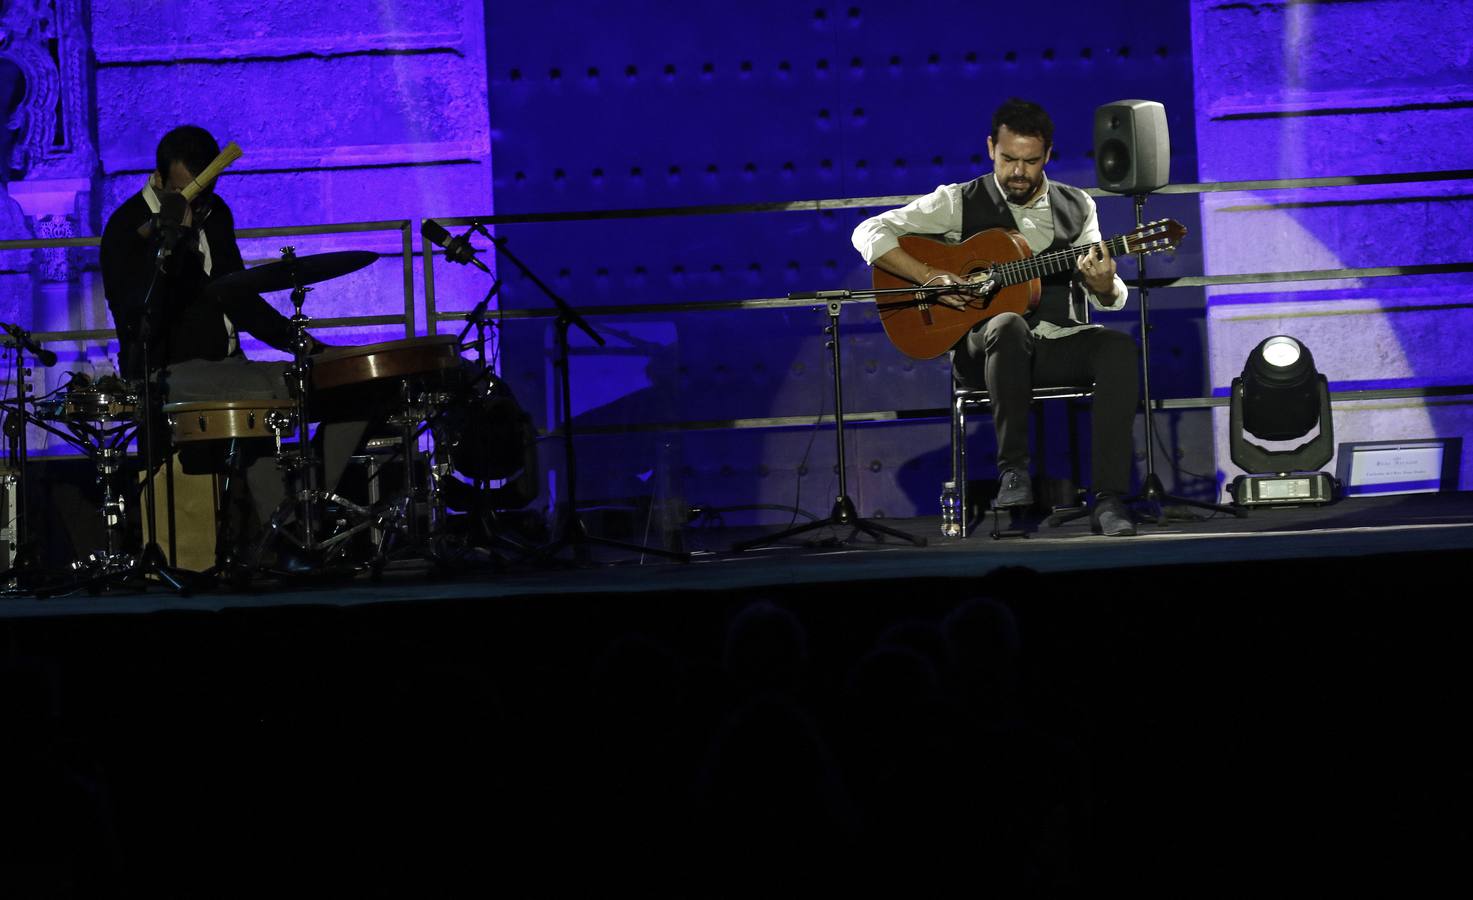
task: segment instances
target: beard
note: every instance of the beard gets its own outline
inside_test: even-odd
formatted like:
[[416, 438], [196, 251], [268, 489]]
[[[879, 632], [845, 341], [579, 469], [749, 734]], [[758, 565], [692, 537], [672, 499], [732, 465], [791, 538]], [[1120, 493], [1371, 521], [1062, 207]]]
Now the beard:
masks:
[[1006, 199], [1015, 204], [1020, 205], [1031, 199], [1042, 183], [1042, 177], [1036, 180], [1022, 179], [1014, 179], [1002, 181], [1001, 183]]

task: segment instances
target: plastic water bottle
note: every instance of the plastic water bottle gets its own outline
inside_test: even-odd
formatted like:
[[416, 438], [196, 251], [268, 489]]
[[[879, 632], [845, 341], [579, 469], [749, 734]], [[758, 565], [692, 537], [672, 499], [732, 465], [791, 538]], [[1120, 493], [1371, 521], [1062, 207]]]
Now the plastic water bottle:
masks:
[[961, 509], [960, 498], [955, 481], [948, 481], [943, 484], [943, 489], [940, 496], [941, 516], [941, 532], [944, 537], [961, 537], [963, 532], [963, 513]]

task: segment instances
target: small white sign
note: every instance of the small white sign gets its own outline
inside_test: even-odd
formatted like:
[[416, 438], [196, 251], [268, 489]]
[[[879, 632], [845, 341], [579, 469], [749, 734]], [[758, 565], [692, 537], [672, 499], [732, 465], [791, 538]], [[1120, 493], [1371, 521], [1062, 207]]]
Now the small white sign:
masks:
[[1351, 449], [1352, 458], [1346, 488], [1347, 494], [1380, 494], [1437, 492], [1441, 487], [1445, 446], [1441, 442], [1409, 445], [1358, 447]]

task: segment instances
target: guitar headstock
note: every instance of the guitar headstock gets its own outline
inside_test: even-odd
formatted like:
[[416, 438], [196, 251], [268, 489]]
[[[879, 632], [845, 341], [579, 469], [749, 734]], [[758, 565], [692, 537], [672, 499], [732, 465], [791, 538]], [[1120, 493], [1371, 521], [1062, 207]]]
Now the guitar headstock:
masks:
[[1174, 219], [1163, 219], [1140, 226], [1133, 231], [1122, 236], [1129, 254], [1143, 253], [1147, 254], [1175, 248], [1186, 234], [1188, 230]]

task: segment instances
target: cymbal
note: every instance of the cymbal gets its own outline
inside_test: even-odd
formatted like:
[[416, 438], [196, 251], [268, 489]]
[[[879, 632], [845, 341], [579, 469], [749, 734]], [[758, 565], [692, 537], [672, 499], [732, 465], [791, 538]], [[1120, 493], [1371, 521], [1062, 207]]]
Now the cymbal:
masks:
[[338, 251], [294, 257], [228, 274], [211, 283], [208, 289], [214, 291], [241, 291], [259, 293], [293, 289], [298, 286], [320, 282], [341, 276], [365, 267], [379, 258], [379, 254], [371, 251]]

